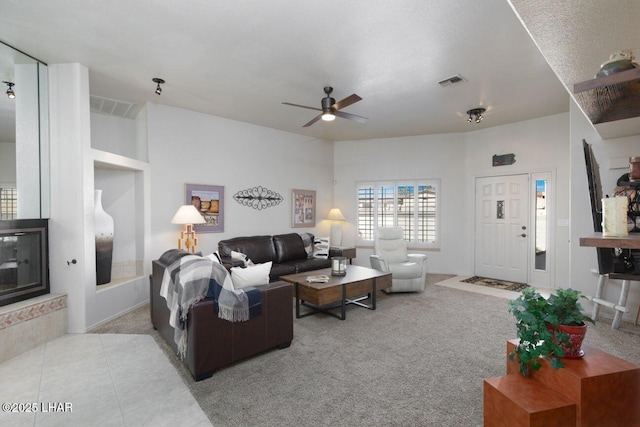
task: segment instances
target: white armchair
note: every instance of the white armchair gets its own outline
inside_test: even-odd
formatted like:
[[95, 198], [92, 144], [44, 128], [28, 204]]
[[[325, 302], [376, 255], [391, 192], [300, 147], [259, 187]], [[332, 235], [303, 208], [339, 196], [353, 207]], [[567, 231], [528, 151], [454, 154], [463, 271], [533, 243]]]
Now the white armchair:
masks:
[[370, 255], [370, 261], [372, 268], [380, 271], [391, 272], [392, 276], [392, 286], [384, 291], [389, 292], [420, 292], [424, 291], [427, 271], [427, 257], [423, 254], [409, 254], [406, 245], [401, 227], [388, 227], [374, 229], [374, 255]]

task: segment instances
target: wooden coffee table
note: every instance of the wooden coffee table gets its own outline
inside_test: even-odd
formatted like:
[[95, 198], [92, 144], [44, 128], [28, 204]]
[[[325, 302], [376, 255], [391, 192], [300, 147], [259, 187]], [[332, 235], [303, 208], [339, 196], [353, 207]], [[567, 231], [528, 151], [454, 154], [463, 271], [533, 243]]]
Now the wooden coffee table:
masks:
[[[376, 290], [391, 287], [391, 274], [365, 267], [353, 265], [348, 265], [345, 276], [332, 276], [329, 268], [282, 276], [279, 278], [295, 285], [296, 312], [296, 319], [322, 312], [342, 320], [346, 318], [346, 305], [353, 304], [372, 310], [376, 309]], [[329, 277], [329, 281], [325, 283], [311, 283], [306, 280], [308, 276], [325, 275]], [[300, 304], [308, 307], [312, 310], [300, 315]], [[338, 308], [342, 309], [339, 316], [331, 311]], [[368, 299], [372, 300], [370, 305], [360, 302]]]

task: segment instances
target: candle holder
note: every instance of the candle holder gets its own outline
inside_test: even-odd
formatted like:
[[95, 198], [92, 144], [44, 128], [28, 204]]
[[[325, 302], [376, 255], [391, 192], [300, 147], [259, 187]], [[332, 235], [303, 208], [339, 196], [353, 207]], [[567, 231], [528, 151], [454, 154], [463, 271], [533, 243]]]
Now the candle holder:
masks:
[[334, 276], [345, 276], [346, 274], [346, 262], [347, 258], [345, 257], [332, 257], [331, 260], [331, 275]]

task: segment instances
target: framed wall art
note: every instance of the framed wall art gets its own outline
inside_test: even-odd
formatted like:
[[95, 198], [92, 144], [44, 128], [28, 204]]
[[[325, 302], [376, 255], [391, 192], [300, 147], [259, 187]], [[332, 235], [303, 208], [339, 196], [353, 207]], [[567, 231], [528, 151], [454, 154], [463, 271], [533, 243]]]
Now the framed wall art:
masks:
[[194, 228], [197, 232], [201, 233], [224, 232], [224, 186], [190, 184], [186, 184], [186, 204], [193, 204], [203, 216], [206, 222], [203, 224], [194, 224]]
[[312, 190], [306, 190], [292, 189], [292, 228], [315, 227], [316, 223], [316, 191]]

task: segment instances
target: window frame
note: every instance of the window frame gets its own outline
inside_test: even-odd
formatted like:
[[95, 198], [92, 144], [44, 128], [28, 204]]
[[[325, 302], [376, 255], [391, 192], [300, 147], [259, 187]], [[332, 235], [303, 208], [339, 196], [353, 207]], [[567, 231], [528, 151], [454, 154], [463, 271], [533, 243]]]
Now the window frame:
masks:
[[[398, 206], [398, 200], [399, 188], [409, 186], [416, 188], [423, 186], [431, 187], [435, 188], [435, 208], [433, 213], [434, 229], [434, 240], [427, 242], [419, 242], [418, 239], [420, 228], [415, 226], [412, 233], [412, 240], [407, 240], [407, 246], [412, 248], [421, 249], [440, 249], [440, 207], [442, 200], [441, 180], [436, 178], [424, 178], [422, 179], [403, 179], [371, 181], [356, 181], [355, 192], [356, 232], [356, 243], [360, 246], [373, 246], [373, 239], [365, 239], [361, 237], [360, 230], [360, 195], [361, 189], [368, 187], [373, 189], [372, 194], [371, 218], [368, 222], [373, 230], [379, 223], [379, 207], [380, 189], [383, 187], [393, 187], [393, 207]], [[400, 225], [398, 221], [398, 209], [393, 209], [392, 224], [386, 224], [395, 226]], [[414, 209], [413, 214], [413, 224], [419, 224], [419, 209]], [[417, 191], [414, 190], [414, 206], [417, 206], [417, 200], [418, 196]]]

